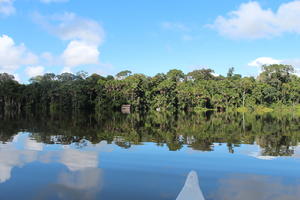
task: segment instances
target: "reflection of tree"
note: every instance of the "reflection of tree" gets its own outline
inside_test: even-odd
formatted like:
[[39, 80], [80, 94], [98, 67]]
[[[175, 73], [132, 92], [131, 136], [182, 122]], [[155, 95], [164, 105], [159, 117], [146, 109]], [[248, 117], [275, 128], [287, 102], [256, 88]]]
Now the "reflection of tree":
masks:
[[114, 143], [119, 146], [123, 148], [127, 149], [131, 147], [131, 142], [129, 141], [124, 140], [124, 138], [122, 137], [117, 137], [114, 139]]
[[167, 145], [170, 151], [176, 151], [181, 149], [183, 145], [179, 142], [175, 142], [177, 143], [174, 142], [172, 143], [167, 143]]
[[277, 136], [271, 135], [266, 135], [268, 136], [261, 137], [257, 137], [256, 141], [263, 149], [262, 155], [267, 156], [289, 156], [293, 155], [294, 151], [291, 146], [290, 146], [292, 142], [289, 137], [285, 136], [275, 135]]
[[262, 156], [289, 156], [293, 154], [293, 147], [297, 146], [300, 140], [299, 129], [300, 119], [294, 116], [273, 114], [262, 115], [229, 113], [205, 113], [194, 115], [174, 115], [167, 112], [160, 113], [155, 112], [144, 116], [136, 114], [127, 115], [113, 114], [105, 117], [99, 118], [89, 115], [79, 114], [70, 116], [62, 115], [51, 116], [50, 118], [46, 116], [33, 116], [21, 120], [4, 120], [0, 125], [0, 138], [2, 142], [10, 141], [15, 134], [21, 130], [28, 130], [36, 141], [48, 144], [69, 144], [74, 143], [79, 149], [85, 145], [84, 141], [89, 141], [96, 144], [103, 140], [109, 143], [113, 142], [123, 148], [129, 148], [133, 145], [138, 145], [144, 142], [156, 142], [158, 145], [167, 144], [170, 150], [177, 150], [186, 145], [196, 150], [207, 151], [213, 151], [215, 143], [227, 143], [228, 151], [234, 154], [236, 146], [243, 144], [257, 144], [263, 149]]
[[196, 142], [191, 144], [190, 147], [191, 147], [196, 150], [207, 151], [213, 151], [213, 146], [212, 142], [204, 140], [198, 140], [200, 141], [196, 141]]

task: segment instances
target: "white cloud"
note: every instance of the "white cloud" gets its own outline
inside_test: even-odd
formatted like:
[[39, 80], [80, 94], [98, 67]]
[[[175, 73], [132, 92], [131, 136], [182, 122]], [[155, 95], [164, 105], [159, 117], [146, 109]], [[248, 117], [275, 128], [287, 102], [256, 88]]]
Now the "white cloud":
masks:
[[77, 41], [75, 40], [70, 42], [65, 50], [62, 55], [63, 60], [66, 67], [75, 67], [80, 65], [89, 64], [98, 64], [99, 62], [99, 57], [100, 51], [99, 53], [97, 45], [93, 45], [85, 42], [83, 41]]
[[[72, 13], [66, 13], [62, 15], [55, 15], [47, 17], [36, 14], [34, 19], [50, 32], [58, 37], [62, 40], [66, 40], [68, 43], [60, 55], [54, 55], [49, 52], [45, 52], [38, 56], [28, 50], [24, 44], [16, 44], [12, 38], [6, 35], [0, 35], [0, 73], [5, 72], [13, 74], [22, 67], [28, 67], [23, 70], [27, 75], [31, 77], [44, 74], [45, 67], [62, 65], [64, 67], [63, 71], [72, 72], [73, 67], [84, 66], [90, 67], [93, 66], [101, 66], [99, 59], [100, 53], [99, 48], [103, 41], [104, 37], [104, 31], [98, 22], [92, 20], [79, 17]], [[4, 0], [0, 0], [1, 4]]]
[[34, 14], [34, 19], [46, 29], [51, 33], [59, 37], [60, 39], [69, 41], [69, 43], [64, 51], [60, 57], [64, 66], [63, 72], [71, 72], [73, 67], [85, 65], [99, 64], [99, 57], [100, 53], [99, 48], [102, 43], [104, 39], [104, 32], [100, 24], [94, 20], [82, 18], [77, 16], [73, 13], [66, 13], [62, 15], [55, 15], [48, 17], [42, 16], [38, 14]]
[[278, 64], [282, 63], [282, 60], [272, 59], [274, 58], [268, 57], [260, 57], [256, 59], [248, 64], [249, 66], [256, 67], [262, 67], [264, 65]]
[[15, 13], [15, 9], [13, 5], [14, 0], [0, 0], [0, 14], [7, 16], [11, 15]]
[[14, 80], [18, 81], [16, 82], [21, 82], [21, 78], [20, 78], [19, 74], [13, 74], [14, 78]]
[[259, 68], [263, 66], [263, 65], [280, 64], [292, 65], [295, 69], [295, 74], [300, 75], [300, 59], [285, 59], [279, 60], [281, 59], [276, 59], [269, 57], [260, 57], [254, 60], [249, 63], [248, 62], [248, 66], [255, 67], [259, 67]]
[[296, 0], [288, 3], [282, 3], [276, 12], [275, 12], [270, 9], [263, 9], [258, 2], [253, 1], [246, 3], [241, 4], [238, 10], [232, 11], [228, 13], [227, 17], [221, 16], [217, 17], [213, 25], [209, 25], [217, 30], [220, 34], [236, 39], [251, 39], [266, 38], [279, 35], [286, 32], [300, 34], [300, 0]]
[[17, 70], [18, 69], [23, 65], [27, 65], [36, 64], [38, 61], [38, 57], [34, 54], [27, 50], [24, 44], [16, 45], [13, 39], [6, 35], [2, 35], [1, 37], [0, 35], [0, 72], [6, 72], [11, 73]]
[[25, 70], [26, 74], [30, 77], [34, 77], [39, 75], [43, 75], [45, 70], [43, 66], [29, 66], [31, 67], [27, 67]]
[[86, 42], [95, 44], [99, 45], [103, 42], [104, 36], [104, 31], [100, 24], [96, 21], [89, 19], [83, 18], [78, 16], [73, 13], [58, 14], [50, 16], [43, 16], [37, 13], [35, 13], [33, 17], [36, 22], [41, 25], [52, 34], [57, 35], [60, 39], [65, 40], [81, 40]]

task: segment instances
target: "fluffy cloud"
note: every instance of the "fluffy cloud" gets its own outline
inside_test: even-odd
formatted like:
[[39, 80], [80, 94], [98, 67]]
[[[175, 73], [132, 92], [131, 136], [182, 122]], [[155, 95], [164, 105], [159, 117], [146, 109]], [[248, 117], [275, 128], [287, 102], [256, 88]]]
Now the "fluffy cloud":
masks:
[[2, 35], [1, 37], [0, 35], [0, 72], [6, 72], [11, 73], [17, 70], [18, 69], [23, 65], [29, 65], [36, 64], [38, 61], [38, 57], [34, 54], [27, 50], [24, 44], [16, 45], [13, 39], [6, 35]]
[[[0, 35], [0, 73], [5, 72], [13, 74], [22, 67], [26, 67], [24, 71], [30, 78], [38, 75], [42, 75], [45, 71], [44, 66], [52, 66], [63, 65], [64, 67], [63, 71], [71, 72], [74, 67], [85, 65], [100, 65], [99, 58], [100, 53], [99, 48], [103, 41], [104, 36], [104, 32], [100, 24], [92, 20], [79, 17], [71, 13], [67, 13], [63, 15], [56, 15], [49, 17], [39, 16], [35, 19], [50, 32], [56, 35], [62, 40], [69, 41], [65, 49], [60, 55], [56, 56], [48, 52], [46, 52], [38, 56], [28, 50], [24, 44], [16, 44], [12, 38], [6, 35]], [[4, 0], [0, 0], [0, 2]]]
[[75, 67], [80, 65], [89, 64], [99, 64], [99, 57], [100, 51], [99, 53], [97, 45], [95, 45], [89, 44], [83, 41], [79, 41], [75, 40], [70, 42], [65, 50], [62, 55], [65, 67]]
[[279, 60], [281, 59], [276, 59], [269, 57], [260, 57], [254, 60], [249, 63], [248, 62], [248, 66], [255, 67], [259, 67], [259, 68], [263, 66], [263, 65], [280, 64], [292, 65], [295, 69], [295, 73], [298, 75], [300, 75], [300, 59], [285, 59]]
[[78, 16], [73, 13], [65, 13], [61, 15], [54, 15], [48, 18], [37, 14], [35, 16], [35, 20], [36, 18], [38, 23], [39, 23], [50, 32], [58, 36], [63, 40], [81, 40], [90, 43], [94, 44], [99, 45], [103, 42], [104, 36], [104, 32], [100, 24], [94, 20], [83, 18]]
[[34, 77], [39, 75], [43, 75], [44, 74], [44, 70], [45, 70], [43, 66], [29, 66], [31, 67], [27, 67], [25, 70], [26, 74], [30, 77]]
[[7, 16], [15, 13], [15, 9], [13, 5], [14, 0], [0, 0], [0, 14]]
[[21, 78], [20, 78], [19, 74], [13, 74], [14, 78], [14, 80], [19, 81], [17, 82], [21, 82]]
[[260, 67], [264, 65], [278, 64], [282, 63], [282, 60], [279, 60], [268, 57], [260, 57], [256, 59], [248, 64], [249, 66], [256, 67]]
[[74, 67], [85, 65], [99, 64], [99, 54], [100, 56], [99, 48], [103, 41], [104, 37], [104, 32], [100, 24], [94, 20], [82, 18], [77, 16], [73, 13], [66, 13], [62, 15], [55, 15], [48, 17], [42, 16], [38, 14], [34, 15], [35, 20], [47, 30], [51, 33], [57, 36], [63, 40], [69, 41], [69, 43], [65, 49], [60, 57], [63, 63], [64, 67], [64, 71], [70, 71]]
[[279, 35], [285, 32], [294, 33], [300, 34], [300, 1], [296, 0], [288, 3], [282, 3], [276, 12], [275, 12], [270, 9], [263, 9], [258, 2], [253, 1], [246, 3], [241, 4], [238, 10], [232, 11], [228, 13], [228, 16], [219, 16], [211, 26], [215, 29], [221, 34], [228, 37], [236, 39], [251, 39], [266, 38]]

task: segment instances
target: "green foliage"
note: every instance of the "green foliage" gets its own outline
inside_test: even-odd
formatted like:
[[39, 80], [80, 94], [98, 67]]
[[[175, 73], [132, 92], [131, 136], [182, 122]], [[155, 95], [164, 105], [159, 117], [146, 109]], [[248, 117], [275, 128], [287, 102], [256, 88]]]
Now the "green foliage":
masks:
[[261, 105], [259, 105], [255, 107], [254, 112], [255, 113], [260, 115], [264, 115], [263, 114], [272, 112], [274, 110], [272, 108], [268, 108]]
[[288, 65], [271, 65], [269, 66], [263, 66], [263, 71], [256, 80], [254, 77], [242, 77], [238, 74], [234, 74], [234, 68], [230, 68], [226, 77], [218, 76], [214, 75], [214, 71], [210, 69], [205, 69], [195, 70], [185, 75], [181, 70], [173, 69], [165, 74], [158, 74], [152, 77], [148, 77], [142, 74], [133, 74], [127, 70], [121, 72], [116, 75], [116, 79], [112, 76], [103, 77], [97, 74], [93, 74], [89, 76], [86, 72], [79, 72], [75, 74], [69, 73], [64, 73], [57, 75], [50, 73], [31, 78], [29, 84], [23, 85], [14, 80], [14, 76], [4, 73], [0, 74], [0, 113], [15, 114], [23, 112], [43, 112], [47, 113], [64, 112], [75, 112], [86, 111], [91, 113], [95, 112], [100, 116], [112, 111], [120, 111], [122, 104], [130, 104], [132, 112], [140, 112], [140, 113], [157, 110], [163, 112], [175, 113], [184, 112], [199, 112], [205, 110], [216, 110], [221, 111], [232, 110], [236, 110], [240, 112], [246, 112], [246, 110], [253, 110], [258, 113], [265, 113], [271, 111], [266, 107], [293, 107], [300, 104], [300, 78], [293, 74], [294, 68]]
[[235, 110], [238, 112], [243, 113], [247, 113], [249, 111], [247, 107], [240, 107]]
[[214, 70], [210, 69], [201, 69], [199, 70], [195, 70], [187, 74], [188, 76], [192, 77], [195, 81], [202, 80], [211, 80], [215, 79], [214, 74], [213, 76]]
[[119, 79], [123, 79], [131, 75], [132, 72], [128, 70], [123, 70], [125, 71], [122, 71], [116, 74], [116, 77]]

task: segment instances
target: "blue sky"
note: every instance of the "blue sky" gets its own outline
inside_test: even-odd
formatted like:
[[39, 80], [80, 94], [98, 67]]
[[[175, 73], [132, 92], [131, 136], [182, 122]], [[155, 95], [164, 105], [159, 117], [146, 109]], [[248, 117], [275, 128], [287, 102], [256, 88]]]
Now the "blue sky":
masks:
[[92, 73], [96, 72], [103, 75], [114, 74], [127, 68], [135, 73], [151, 75], [177, 68], [186, 72], [201, 68], [212, 68], [216, 74], [226, 74], [229, 67], [235, 67], [236, 72], [248, 76], [258, 74], [261, 64], [284, 63], [300, 67], [299, 45], [300, 25], [300, 1], [277, 1], [207, 0], [163, 0], [131, 0], [127, 1], [117, 0], [91, 0], [87, 1], [79, 0], [0, 0], [0, 72], [7, 72], [15, 75], [20, 81], [25, 82], [32, 76], [48, 72], [60, 73], [65, 72], [76, 72], [82, 70]]

